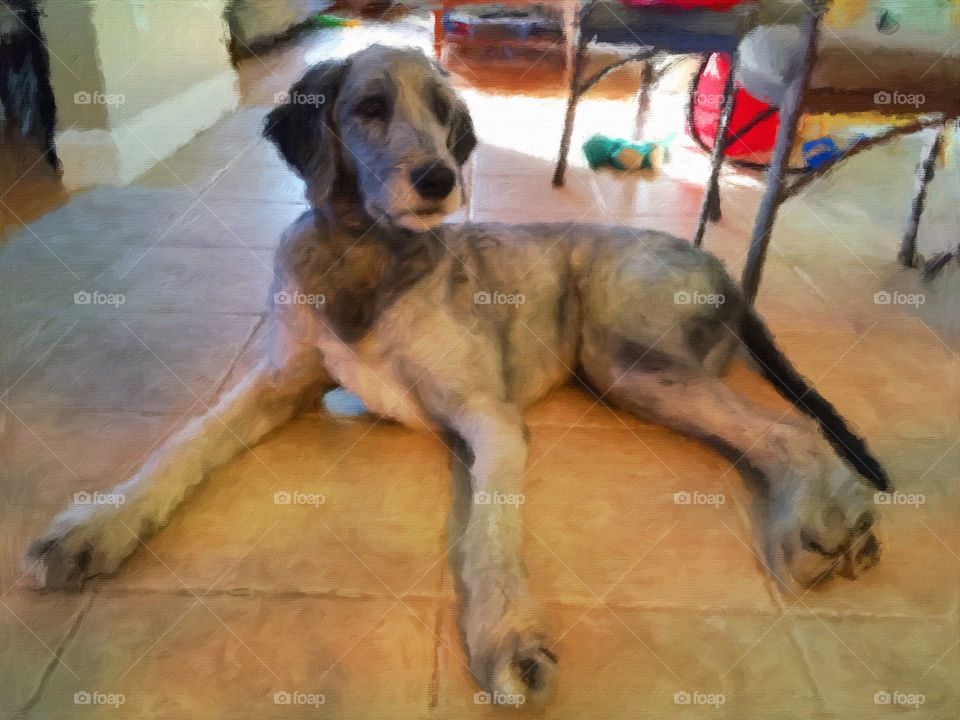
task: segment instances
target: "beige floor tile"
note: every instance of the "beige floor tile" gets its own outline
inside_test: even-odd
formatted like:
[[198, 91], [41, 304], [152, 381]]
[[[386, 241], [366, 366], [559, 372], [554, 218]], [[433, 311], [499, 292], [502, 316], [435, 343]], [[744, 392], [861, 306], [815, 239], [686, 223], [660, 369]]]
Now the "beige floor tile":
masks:
[[162, 441], [183, 424], [184, 420], [173, 417], [144, 416], [133, 413], [104, 413], [81, 410], [32, 410], [28, 408], [15, 416], [9, 415], [0, 445], [8, 471], [0, 485], [0, 591], [9, 587], [22, 575], [20, 560], [29, 543], [45, 531], [53, 517], [74, 502], [76, 493], [106, 491], [128, 477]]
[[283, 231], [306, 210], [306, 205], [298, 203], [204, 199], [202, 203], [193, 205], [157, 245], [178, 246], [274, 249], [278, 244]]
[[186, 207], [184, 194], [177, 191], [126, 187], [107, 189], [103, 188], [77, 193], [70, 202], [38, 219], [27, 227], [11, 231], [8, 240], [0, 246], [0, 281], [4, 289], [3, 301], [18, 309], [43, 308], [73, 309], [75, 294], [79, 292], [120, 293], [104, 275], [113, 263], [124, 262], [132, 263], [160, 238], [165, 230]]
[[270, 144], [261, 135], [262, 124], [265, 111], [261, 109], [245, 109], [226, 117], [196, 137], [191, 143], [165, 158], [138, 178], [136, 182], [145, 186], [156, 187], [187, 188], [193, 193], [202, 193], [229, 168], [245, 165], [250, 166], [282, 166], [281, 162]]
[[[819, 710], [818, 701], [797, 646], [790, 637], [784, 620], [747, 615], [695, 614], [600, 608], [585, 611], [577, 607], [547, 609], [548, 620], [564, 630], [559, 644], [559, 688], [545, 716], [565, 720], [593, 718], [732, 718], [755, 717], [810, 718]], [[445, 613], [439, 652], [439, 690], [435, 718], [488, 718], [505, 716], [503, 709], [484, 704], [468, 671], [457, 637], [454, 612]]]
[[478, 173], [473, 180], [471, 190], [472, 220], [476, 222], [517, 222], [521, 223], [540, 222], [604, 222], [603, 210], [593, 194], [593, 190], [583, 175], [571, 173], [567, 183], [561, 188], [556, 189], [551, 186], [549, 165], [541, 163], [542, 170], [534, 175], [528, 172], [529, 168], [524, 168], [515, 174], [501, 175], [489, 175]]
[[90, 318], [81, 314], [74, 319], [19, 318], [21, 341], [9, 361], [10, 377], [21, 379], [5, 400], [15, 407], [37, 406], [52, 410], [81, 408], [104, 411], [118, 410], [174, 414], [202, 410], [196, 399], [224, 377], [258, 321], [255, 317], [223, 315], [190, 317], [175, 315], [144, 317], [103, 316], [112, 308], [103, 308], [103, 312]]
[[960, 700], [956, 679], [960, 670], [960, 648], [956, 619], [846, 618], [797, 618], [793, 627], [794, 635], [802, 645], [826, 708], [838, 717], [857, 717], [874, 718], [911, 717], [937, 719], [954, 718]]
[[374, 595], [393, 598], [395, 594], [434, 595], [439, 591], [443, 568], [442, 535], [448, 506], [446, 460], [437, 440], [429, 435], [369, 420], [335, 420], [307, 417], [293, 422], [221, 470], [177, 512], [171, 524], [132, 559], [110, 586], [179, 591], [186, 587], [241, 592], [299, 592]]
[[231, 248], [153, 247], [133, 259], [118, 262], [105, 272], [99, 283], [124, 295], [123, 312], [140, 313], [147, 311], [186, 311], [201, 314], [261, 314], [268, 309], [268, 293], [273, 275], [273, 250], [246, 248], [239, 243]]
[[[305, 598], [271, 599], [227, 597], [202, 599], [161, 595], [100, 597], [81, 625], [63, 660], [77, 671], [78, 678], [58, 668], [31, 717], [105, 718], [114, 716], [149, 719], [194, 717], [233, 719], [243, 717], [287, 719], [325, 717], [347, 718], [426, 717], [432, 664], [433, 631], [436, 615], [431, 603], [420, 602], [392, 605], [392, 601], [326, 600]], [[103, 693], [85, 705], [76, 702], [87, 697], [76, 693]], [[110, 702], [110, 695], [123, 702], [114, 706], [94, 703]], [[132, 601], [138, 612], [129, 610]]]
[[203, 197], [208, 200], [249, 200], [299, 203], [304, 202], [304, 183], [294, 172], [279, 164], [262, 167], [254, 167], [238, 163], [227, 169], [212, 182], [204, 191]]
[[752, 552], [750, 531], [736, 510], [733, 494], [740, 481], [726, 462], [706, 448], [656, 427], [637, 434], [623, 429], [567, 429], [535, 426], [524, 493], [525, 554], [534, 594], [544, 599], [590, 603], [600, 599], [615, 604], [696, 607], [728, 606], [772, 610], [763, 575]]
[[[0, 716], [5, 718], [14, 717], [15, 713], [38, 697], [44, 677], [56, 663], [56, 657], [77, 622], [80, 613], [90, 600], [90, 596], [75, 594], [44, 594], [14, 589], [0, 595], [0, 699]], [[69, 663], [58, 670], [68, 675], [79, 672], [80, 668]]]

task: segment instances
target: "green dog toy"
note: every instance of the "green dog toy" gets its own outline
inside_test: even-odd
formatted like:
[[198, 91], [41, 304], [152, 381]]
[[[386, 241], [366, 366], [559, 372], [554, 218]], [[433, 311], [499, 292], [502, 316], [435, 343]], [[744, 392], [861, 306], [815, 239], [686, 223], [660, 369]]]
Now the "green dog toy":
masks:
[[584, 143], [583, 151], [591, 169], [607, 166], [623, 171], [649, 170], [661, 165], [666, 155], [667, 145], [673, 137], [657, 142], [635, 142], [595, 135]]

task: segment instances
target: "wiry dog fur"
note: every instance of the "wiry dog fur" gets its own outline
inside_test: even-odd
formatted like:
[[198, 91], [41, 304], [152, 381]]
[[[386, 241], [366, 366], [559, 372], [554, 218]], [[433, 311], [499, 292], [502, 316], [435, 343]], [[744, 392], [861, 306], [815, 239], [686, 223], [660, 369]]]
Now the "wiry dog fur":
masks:
[[[764, 477], [759, 538], [770, 571], [783, 583], [813, 584], [840, 572], [853, 577], [878, 559], [870, 491], [850, 467], [885, 488], [884, 472], [832, 408], [794, 372], [716, 258], [663, 233], [598, 225], [437, 225], [464, 200], [460, 169], [476, 143], [469, 114], [437, 67], [419, 52], [374, 46], [343, 62], [317, 66], [292, 88], [289, 101], [269, 114], [264, 132], [306, 182], [311, 208], [286, 232], [276, 258], [271, 352], [245, 380], [165, 445], [134, 477], [116, 489], [127, 497], [123, 506], [77, 505], [62, 513], [26, 559], [40, 586], [75, 586], [94, 575], [113, 572], [146, 534], [165, 523], [186, 492], [209, 472], [290, 418], [303, 398], [338, 383], [360, 396], [370, 410], [434, 432], [450, 446], [455, 495], [450, 542], [462, 602], [461, 625], [472, 669], [485, 689], [534, 701], [547, 697], [557, 661], [549, 631], [530, 594], [521, 557], [521, 519], [518, 505], [475, 502], [478, 493], [519, 494], [528, 444], [522, 409], [574, 375], [620, 406], [728, 449]], [[780, 416], [739, 396], [716, 378], [733, 351], [744, 346], [767, 377], [813, 419]], [[722, 304], [676, 303], [677, 293], [723, 296]]]

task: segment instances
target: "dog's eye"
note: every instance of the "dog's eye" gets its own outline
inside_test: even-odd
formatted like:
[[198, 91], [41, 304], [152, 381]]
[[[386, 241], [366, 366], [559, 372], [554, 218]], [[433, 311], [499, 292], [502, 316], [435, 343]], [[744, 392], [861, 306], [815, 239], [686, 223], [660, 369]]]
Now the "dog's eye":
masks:
[[377, 95], [368, 97], [360, 101], [355, 107], [355, 113], [362, 118], [373, 120], [383, 120], [387, 119], [390, 110], [388, 100], [383, 96]]
[[440, 123], [446, 123], [449, 119], [451, 111], [451, 103], [447, 98], [437, 93], [434, 98], [433, 103], [433, 111]]

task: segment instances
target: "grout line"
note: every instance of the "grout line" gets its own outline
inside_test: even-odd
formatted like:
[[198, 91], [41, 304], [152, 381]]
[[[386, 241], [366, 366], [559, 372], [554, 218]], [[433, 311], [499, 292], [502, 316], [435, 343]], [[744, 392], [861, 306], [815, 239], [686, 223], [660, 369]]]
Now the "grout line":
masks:
[[[450, 561], [446, 560], [440, 564], [439, 573], [436, 614], [433, 632], [434, 642], [433, 665], [429, 686], [429, 693], [428, 708], [432, 716], [439, 704], [441, 651], [443, 647], [441, 636], [443, 615], [448, 605], [443, 594], [443, 590]], [[449, 554], [448, 545], [447, 529], [448, 525], [444, 522], [440, 530], [440, 543], [439, 550], [442, 556]], [[452, 513], [452, 507], [447, 511]]]
[[433, 631], [434, 641], [433, 666], [428, 688], [428, 708], [432, 715], [439, 705], [440, 666], [442, 646], [441, 638], [442, 626], [442, 621], [446, 604], [443, 601], [437, 602]]
[[827, 695], [813, 670], [813, 664], [806, 648], [796, 635], [797, 629], [794, 622], [789, 622], [787, 629], [787, 634], [789, 641], [799, 652], [806, 676], [806, 677], [812, 688], [815, 696], [821, 707], [820, 711], [825, 713], [829, 711], [830, 705], [827, 699]]
[[14, 718], [25, 718], [29, 712], [42, 698], [48, 684], [54, 672], [61, 663], [61, 659], [70, 643], [77, 633], [84, 617], [92, 605], [98, 592], [92, 591], [76, 614], [71, 626], [61, 640], [52, 659], [48, 663], [34, 692], [24, 705], [14, 714]]
[[[205, 597], [231, 597], [274, 600], [350, 600], [373, 602], [393, 599], [389, 595], [360, 591], [338, 590], [293, 590], [277, 591], [235, 587], [210, 590], [204, 587], [189, 587], [162, 589], [143, 587], [110, 587], [102, 584], [98, 589], [98, 597], [115, 598], [146, 596], [191, 597], [201, 593]], [[777, 608], [765, 605], [735, 605], [674, 603], [659, 601], [606, 601], [600, 606], [586, 598], [582, 599], [543, 599], [540, 603], [542, 607], [557, 610], [577, 608], [597, 609], [602, 607], [625, 611], [711, 613], [732, 616], [752, 615], [777, 616], [784, 614]], [[942, 613], [929, 613], [915, 614], [891, 612], [866, 612], [821, 608], [803, 609], [793, 608], [788, 613], [794, 617], [865, 618], [880, 620], [898, 619], [917, 620], [948, 620], [953, 618], [955, 610], [951, 608]], [[459, 600], [455, 595], [439, 593], [408, 593], [399, 597], [412, 602], [439, 602], [442, 609], [457, 608]]]
[[236, 356], [228, 369], [222, 378], [216, 385], [214, 389], [214, 398], [219, 399], [228, 382], [232, 379], [237, 366], [240, 362], [247, 350], [251, 348], [260, 331], [264, 326], [266, 322], [266, 315], [261, 315], [247, 338], [240, 347]]
[[[391, 595], [373, 593], [366, 591], [356, 591], [335, 589], [331, 590], [284, 590], [278, 591], [238, 587], [209, 590], [205, 587], [184, 586], [179, 588], [121, 587], [108, 587], [104, 585], [99, 590], [101, 597], [112, 598], [137, 597], [143, 596], [194, 597], [201, 594], [204, 598], [235, 597], [243, 599], [294, 600], [306, 599], [315, 600], [354, 600], [368, 602], [395, 600]], [[412, 602], [429, 602], [446, 599], [439, 594], [406, 593], [398, 596], [404, 600]]]

